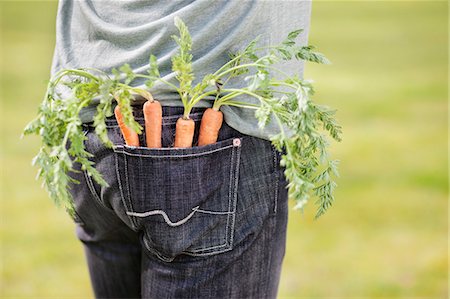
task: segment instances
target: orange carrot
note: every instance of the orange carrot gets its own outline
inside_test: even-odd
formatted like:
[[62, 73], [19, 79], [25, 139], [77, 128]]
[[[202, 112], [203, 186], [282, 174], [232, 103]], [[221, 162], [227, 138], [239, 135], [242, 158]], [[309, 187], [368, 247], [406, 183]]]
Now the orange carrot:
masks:
[[200, 146], [211, 144], [217, 142], [219, 131], [222, 125], [223, 121], [223, 114], [221, 111], [211, 108], [207, 108], [202, 117], [200, 128], [198, 144]]
[[162, 107], [159, 101], [148, 101], [144, 103], [143, 109], [145, 122], [146, 139], [147, 147], [150, 148], [161, 148], [162, 117]]
[[187, 118], [179, 118], [176, 123], [176, 125], [175, 142], [174, 147], [180, 148], [184, 148], [191, 147], [192, 145], [195, 126], [195, 122], [191, 119]]
[[120, 129], [125, 140], [126, 145], [133, 146], [139, 146], [139, 141], [138, 134], [135, 132], [124, 123], [123, 116], [118, 105], [115, 108], [114, 112]]

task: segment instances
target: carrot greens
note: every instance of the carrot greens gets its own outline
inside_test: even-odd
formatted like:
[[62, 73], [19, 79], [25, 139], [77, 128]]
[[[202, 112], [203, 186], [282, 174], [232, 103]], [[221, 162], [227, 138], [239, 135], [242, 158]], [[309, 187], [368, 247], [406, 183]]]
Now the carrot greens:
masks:
[[[65, 207], [70, 215], [74, 215], [73, 201], [68, 188], [69, 183], [78, 183], [70, 177], [69, 173], [74, 171], [74, 163], [80, 163], [82, 168], [98, 183], [103, 186], [107, 185], [101, 174], [95, 169], [94, 164], [90, 159], [92, 155], [86, 151], [84, 143], [86, 139], [82, 122], [79, 116], [81, 110], [89, 105], [98, 98], [97, 112], [94, 117], [93, 124], [96, 133], [99, 137], [109, 148], [113, 146], [107, 135], [106, 118], [113, 115], [112, 105], [115, 100], [121, 109], [125, 124], [140, 134], [142, 127], [135, 121], [132, 114], [131, 101], [133, 94], [147, 95], [148, 91], [129, 86], [121, 82], [119, 77], [112, 78], [100, 71], [89, 69], [77, 69], [75, 70], [63, 70], [55, 74], [48, 84], [46, 93], [38, 111], [38, 116], [25, 127], [24, 135], [34, 134], [42, 136], [42, 143], [38, 153], [31, 162], [39, 168], [38, 175], [43, 181], [43, 186], [57, 205]], [[71, 96], [64, 96], [69, 89]]]

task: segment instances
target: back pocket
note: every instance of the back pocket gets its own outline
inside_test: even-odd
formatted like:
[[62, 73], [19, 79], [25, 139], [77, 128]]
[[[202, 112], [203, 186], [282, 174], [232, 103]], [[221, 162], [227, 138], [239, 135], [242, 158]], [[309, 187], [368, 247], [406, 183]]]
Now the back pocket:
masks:
[[178, 149], [174, 148], [151, 149], [140, 147], [116, 146], [116, 167], [124, 206], [134, 229], [141, 232], [144, 245], [151, 252], [166, 261], [172, 261], [178, 254], [199, 255], [208, 255], [227, 251], [232, 248], [236, 207], [238, 176], [242, 138], [231, 138], [207, 146]]

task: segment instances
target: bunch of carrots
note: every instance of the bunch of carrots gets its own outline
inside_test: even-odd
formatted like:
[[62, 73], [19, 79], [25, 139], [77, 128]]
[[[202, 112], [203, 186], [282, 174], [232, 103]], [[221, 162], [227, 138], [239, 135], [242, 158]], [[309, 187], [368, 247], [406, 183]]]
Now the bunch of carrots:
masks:
[[[180, 82], [180, 87], [177, 87], [161, 79], [156, 65], [156, 58], [152, 55], [150, 64], [153, 69], [150, 73], [154, 75], [151, 79], [160, 79], [163, 83], [167, 83], [171, 86], [176, 88], [180, 94], [186, 112], [177, 120], [174, 147], [179, 148], [187, 148], [192, 146], [195, 127], [195, 123], [189, 116], [190, 111], [195, 104], [207, 95], [216, 93], [217, 97], [221, 89], [198, 94], [192, 98], [188, 96], [193, 93], [191, 86], [193, 78], [191, 62], [192, 56], [189, 52], [192, 45], [191, 37], [186, 26], [179, 18], [175, 18], [175, 23], [180, 33], [180, 37], [174, 36], [173, 37], [180, 47], [178, 53], [172, 58], [173, 68], [178, 74], [177, 78]], [[161, 148], [162, 114], [162, 105], [157, 101], [148, 92], [144, 95], [147, 99], [143, 106], [143, 110], [145, 122], [145, 129], [146, 143], [148, 148]], [[221, 105], [215, 105], [211, 108], [207, 108], [202, 116], [198, 141], [198, 146], [202, 146], [211, 144], [217, 141], [218, 135], [223, 122], [223, 114], [219, 109]], [[126, 125], [118, 104], [114, 111], [118, 123], [126, 144], [130, 146], [139, 146], [139, 141], [138, 134], [132, 129]], [[184, 66], [183, 70], [188, 69], [186, 73], [181, 73], [180, 65]], [[203, 90], [208, 87], [208, 84], [203, 84]], [[251, 106], [241, 102], [241, 106]]]
[[[164, 80], [160, 75], [157, 63], [157, 59], [154, 55], [150, 55], [150, 64], [149, 75], [134, 74], [128, 65], [124, 69], [131, 82], [136, 77], [147, 78], [146, 85], [151, 88], [156, 81], [160, 81], [178, 92], [184, 107], [184, 115], [177, 120], [174, 147], [179, 148], [192, 147], [195, 125], [194, 121], [189, 116], [191, 110], [195, 105], [209, 96], [216, 96], [212, 106], [206, 109], [201, 120], [198, 143], [198, 147], [216, 142], [223, 122], [223, 114], [220, 110], [221, 106], [226, 105], [259, 110], [263, 107], [271, 106], [270, 100], [277, 91], [272, 87], [281, 87], [295, 90], [294, 93], [299, 94], [304, 93], [311, 86], [297, 78], [289, 76], [272, 65], [281, 60], [301, 59], [321, 63], [330, 63], [321, 53], [314, 52], [312, 46], [297, 47], [295, 39], [303, 30], [293, 31], [281, 45], [277, 46], [257, 47], [258, 39], [253, 40], [243, 51], [232, 56], [230, 60], [214, 73], [205, 76], [201, 82], [192, 87], [194, 76], [192, 68], [192, 56], [191, 52], [192, 42], [187, 26], [176, 16], [174, 25], [179, 29], [180, 36], [171, 36], [179, 46], [178, 51], [172, 58], [172, 69], [176, 74], [176, 79], [180, 82], [178, 86]], [[157, 101], [146, 91], [144, 96], [147, 100], [143, 107], [146, 133], [147, 147], [152, 148], [161, 148], [161, 137], [162, 113], [161, 104]], [[139, 146], [139, 140], [136, 132], [125, 125], [118, 106], [114, 111], [127, 145], [132, 146]], [[247, 87], [234, 89], [225, 87], [226, 83], [233, 79], [237, 78], [242, 81], [242, 75], [252, 71], [257, 73], [244, 79], [250, 82]], [[253, 103], [236, 101], [235, 98], [241, 96], [248, 96], [257, 99], [258, 105]], [[270, 72], [278, 73], [288, 78], [285, 80], [273, 80]], [[258, 56], [256, 52], [269, 49], [272, 51], [262, 56]], [[277, 118], [278, 124], [282, 128], [283, 120]]]
[[[145, 128], [146, 144], [148, 148], [161, 148], [162, 122], [162, 107], [159, 101], [153, 99], [145, 102], [143, 108], [145, 123]], [[204, 113], [201, 122], [198, 143], [199, 147], [217, 142], [218, 135], [223, 121], [223, 112], [211, 108], [207, 108]], [[195, 124], [193, 120], [189, 118], [186, 119], [182, 117], [177, 120], [176, 127], [176, 131], [174, 147], [179, 148], [186, 148], [192, 146]], [[114, 112], [120, 129], [125, 141], [125, 145], [139, 147], [140, 146], [138, 134], [132, 129], [125, 124], [123, 117], [120, 111], [120, 107], [116, 105]]]

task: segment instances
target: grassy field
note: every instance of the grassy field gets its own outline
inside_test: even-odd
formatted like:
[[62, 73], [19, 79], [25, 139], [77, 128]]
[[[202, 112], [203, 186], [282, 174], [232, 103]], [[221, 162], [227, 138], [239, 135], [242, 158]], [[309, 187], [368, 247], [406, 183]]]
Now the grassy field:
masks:
[[[339, 109], [338, 118], [344, 127], [344, 141], [332, 148], [334, 156], [341, 160], [341, 173], [335, 206], [320, 221], [312, 221], [316, 207], [309, 205], [303, 216], [295, 211], [290, 214], [288, 244], [280, 288], [280, 298], [448, 298], [448, 277], [447, 238], [448, 220], [447, 128], [448, 2], [328, 2], [316, 1], [313, 5], [310, 41], [329, 57], [333, 64], [329, 66], [307, 65], [305, 77], [316, 80], [316, 100]], [[54, 42], [55, 2], [12, 2], [0, 2], [1, 54], [1, 134], [1, 268], [0, 297], [8, 298], [93, 298], [81, 246], [74, 236], [74, 226], [64, 212], [54, 207], [34, 177], [36, 170], [29, 164], [39, 145], [37, 137], [19, 139], [22, 128], [35, 114], [45, 88], [45, 81], [48, 77]]]

